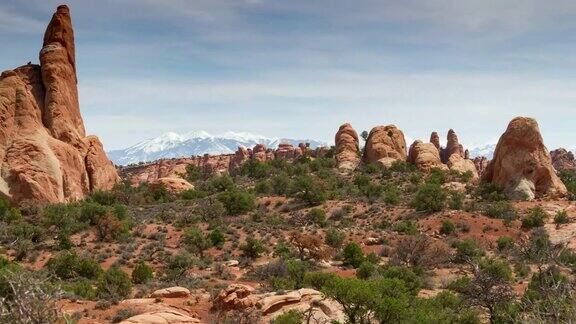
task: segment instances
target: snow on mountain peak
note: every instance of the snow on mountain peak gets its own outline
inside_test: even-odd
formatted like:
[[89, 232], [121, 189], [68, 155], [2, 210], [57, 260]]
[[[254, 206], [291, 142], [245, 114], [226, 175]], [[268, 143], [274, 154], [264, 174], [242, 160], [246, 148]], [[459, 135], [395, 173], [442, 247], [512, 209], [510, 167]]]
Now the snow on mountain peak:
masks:
[[280, 143], [288, 143], [296, 145], [301, 142], [309, 142], [312, 148], [320, 146], [326, 146], [327, 144], [319, 141], [270, 138], [260, 135], [244, 132], [235, 132], [229, 131], [218, 135], [214, 135], [202, 130], [197, 130], [180, 134], [175, 132], [168, 132], [154, 138], [143, 141], [126, 149], [115, 150], [108, 152], [110, 158], [116, 165], [124, 165], [142, 162], [152, 161], [164, 158], [174, 158], [194, 156], [200, 156], [206, 154], [230, 154], [235, 152], [238, 147], [243, 147], [250, 148], [258, 144], [263, 144], [270, 148], [277, 148]]

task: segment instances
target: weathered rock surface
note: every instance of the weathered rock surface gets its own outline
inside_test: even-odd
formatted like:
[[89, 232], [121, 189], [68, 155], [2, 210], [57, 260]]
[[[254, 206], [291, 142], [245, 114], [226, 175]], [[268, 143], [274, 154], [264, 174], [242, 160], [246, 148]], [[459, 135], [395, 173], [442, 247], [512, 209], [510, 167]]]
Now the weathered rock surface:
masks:
[[459, 142], [458, 138], [454, 130], [450, 129], [447, 136], [447, 143], [446, 148], [442, 150], [441, 154], [441, 158], [443, 163], [448, 163], [449, 159], [453, 154], [457, 154], [461, 156], [461, 157], [465, 157], [464, 148]]
[[165, 177], [163, 178], [159, 178], [149, 184], [151, 188], [163, 187], [169, 192], [173, 194], [178, 194], [184, 191], [194, 189], [194, 186], [187, 181], [181, 178], [173, 177]]
[[558, 177], [552, 165], [552, 161], [549, 152], [545, 146], [536, 120], [525, 117], [517, 117], [510, 122], [507, 129], [500, 139], [495, 150], [493, 159], [488, 165], [482, 177], [483, 181], [494, 183], [504, 189], [509, 198], [518, 200], [527, 199], [532, 199], [536, 197], [560, 197], [566, 195], [567, 189]]
[[86, 137], [78, 102], [73, 32], [68, 6], [59, 6], [45, 33], [43, 48], [40, 52], [41, 66], [29, 64], [10, 71], [4, 71], [0, 77], [0, 159], [1, 163], [0, 184], [0, 194], [15, 203], [27, 201], [36, 202], [63, 202], [81, 199], [92, 191], [111, 189], [119, 179], [115, 168], [106, 155], [98, 138], [91, 136]]
[[576, 161], [573, 153], [563, 148], [554, 150], [550, 153], [551, 155], [552, 163], [554, 167], [557, 171], [576, 171]]
[[349, 123], [341, 125], [335, 136], [336, 152], [335, 157], [339, 168], [343, 170], [354, 170], [358, 165], [360, 161], [359, 142], [358, 134]]
[[389, 159], [405, 161], [407, 157], [406, 144], [403, 132], [394, 125], [388, 125], [386, 126], [379, 126], [375, 127], [371, 130], [367, 139], [363, 158], [366, 163], [379, 163], [389, 164]]
[[164, 310], [160, 310], [156, 311], [148, 312], [131, 317], [121, 322], [121, 324], [166, 324], [189, 323], [203, 323], [202, 321], [175, 309], [168, 309]]
[[430, 139], [430, 143], [432, 143], [440, 152], [441, 148], [440, 143], [440, 139], [438, 133], [434, 131], [434, 132], [431, 133]]
[[477, 181], [479, 177], [476, 167], [473, 161], [465, 158], [458, 154], [453, 154], [449, 159], [447, 164], [449, 169], [461, 173], [471, 172], [472, 176], [472, 181]]
[[473, 162], [479, 175], [481, 176], [487, 167], [489, 162], [487, 158], [483, 156], [478, 156], [480, 157], [475, 157], [473, 160]]
[[189, 289], [183, 287], [179, 287], [178, 286], [174, 287], [171, 287], [157, 290], [153, 292], [150, 296], [152, 298], [182, 298], [189, 297], [191, 294]]
[[263, 322], [268, 322], [287, 311], [292, 310], [304, 311], [308, 310], [314, 305], [313, 315], [316, 320], [320, 322], [329, 322], [332, 320], [344, 321], [345, 317], [341, 308], [335, 301], [325, 298], [321, 292], [311, 289], [304, 288], [279, 294], [273, 293], [253, 294], [254, 289], [248, 286], [239, 284], [232, 284], [217, 295], [213, 302], [214, 307], [219, 310], [229, 311], [230, 310], [245, 310], [251, 308], [260, 312]]
[[428, 172], [435, 169], [447, 170], [447, 166], [441, 162], [440, 154], [434, 143], [424, 143], [420, 140], [416, 140], [410, 147], [408, 158], [408, 162], [414, 164], [420, 171], [424, 172]]

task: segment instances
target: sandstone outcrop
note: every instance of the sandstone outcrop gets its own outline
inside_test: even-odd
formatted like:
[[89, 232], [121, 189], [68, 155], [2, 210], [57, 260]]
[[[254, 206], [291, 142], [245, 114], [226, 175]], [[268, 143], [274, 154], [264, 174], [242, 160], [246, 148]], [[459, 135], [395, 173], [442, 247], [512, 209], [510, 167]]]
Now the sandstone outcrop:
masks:
[[302, 156], [302, 151], [300, 147], [295, 147], [291, 144], [287, 143], [280, 143], [276, 151], [275, 152], [275, 159], [295, 160]]
[[174, 309], [168, 309], [164, 310], [160, 310], [156, 311], [148, 312], [131, 317], [119, 323], [123, 324], [170, 324], [193, 323], [197, 323], [195, 324], [203, 323], [202, 321], [196, 318]]
[[349, 123], [345, 124], [341, 125], [335, 136], [335, 148], [336, 152], [335, 157], [339, 168], [343, 170], [354, 170], [358, 165], [360, 161], [359, 142], [358, 134]]
[[398, 160], [405, 161], [407, 157], [406, 144], [403, 132], [394, 125], [374, 127], [370, 132], [366, 141], [366, 145], [364, 149], [364, 154], [363, 158], [365, 163], [379, 163], [388, 166], [394, 161]]
[[485, 170], [487, 167], [489, 162], [487, 158], [483, 156], [478, 156], [480, 157], [476, 157], [472, 160], [474, 164], [479, 175], [482, 175]]
[[441, 161], [439, 152], [434, 143], [424, 143], [419, 140], [417, 140], [410, 146], [408, 158], [408, 162], [414, 164], [420, 171], [424, 172], [428, 172], [434, 169], [440, 169], [445, 170], [448, 168]]
[[531, 199], [538, 197], [557, 197], [564, 196], [567, 192], [566, 188], [557, 175], [552, 165], [552, 161], [549, 152], [545, 146], [536, 120], [525, 117], [517, 117], [510, 122], [507, 129], [500, 139], [496, 147], [493, 160], [488, 165], [482, 177], [483, 181], [490, 182], [504, 189], [509, 198], [518, 200]]
[[262, 317], [263, 322], [269, 322], [276, 317], [289, 310], [308, 311], [314, 304], [313, 311], [314, 318], [318, 321], [323, 322], [329, 322], [333, 320], [343, 321], [345, 318], [342, 309], [335, 301], [325, 298], [321, 292], [311, 289], [304, 288], [279, 294], [275, 293], [254, 294], [254, 289], [249, 286], [238, 284], [231, 284], [229, 287], [221, 291], [215, 298], [213, 302], [214, 307], [220, 311], [241, 310], [253, 309], [258, 311]]
[[441, 158], [443, 163], [448, 163], [450, 158], [453, 154], [457, 154], [461, 156], [461, 157], [465, 157], [464, 148], [459, 142], [458, 138], [454, 130], [450, 129], [447, 136], [447, 143], [446, 148], [442, 149]]
[[465, 158], [458, 154], [453, 154], [449, 159], [447, 165], [450, 170], [456, 171], [460, 173], [464, 173], [469, 172], [472, 174], [472, 181], [477, 181], [479, 177], [478, 172], [475, 165], [473, 161]]
[[190, 290], [186, 288], [177, 286], [175, 287], [171, 287], [157, 290], [153, 292], [150, 296], [152, 298], [185, 298], [190, 296], [191, 294]]
[[551, 155], [552, 163], [556, 171], [576, 171], [576, 161], [573, 153], [563, 148], [554, 150], [550, 153]]
[[194, 186], [187, 181], [181, 178], [175, 177], [166, 177], [162, 178], [159, 178], [154, 181], [150, 183], [150, 188], [154, 189], [155, 188], [162, 187], [166, 189], [170, 193], [174, 194], [178, 194], [184, 191], [194, 189]]
[[440, 143], [440, 139], [438, 133], [434, 131], [434, 132], [431, 133], [430, 139], [430, 143], [432, 143], [437, 149], [440, 153], [441, 148]]
[[15, 203], [27, 201], [36, 202], [65, 202], [81, 199], [92, 191], [111, 189], [119, 179], [116, 169], [107, 157], [99, 140], [94, 136], [86, 136], [79, 108], [75, 60], [74, 37], [68, 6], [59, 6], [46, 30], [43, 47], [40, 53], [40, 65], [29, 64], [10, 71], [3, 72], [0, 77], [0, 161], [2, 161], [0, 177], [0, 194]]

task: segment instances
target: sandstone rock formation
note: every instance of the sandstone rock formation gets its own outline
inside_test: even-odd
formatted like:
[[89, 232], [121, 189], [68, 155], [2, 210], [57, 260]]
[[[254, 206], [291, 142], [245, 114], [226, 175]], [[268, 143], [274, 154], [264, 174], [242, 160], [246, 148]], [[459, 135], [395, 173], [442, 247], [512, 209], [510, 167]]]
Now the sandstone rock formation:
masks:
[[200, 320], [175, 309], [167, 309], [163, 310], [153, 311], [137, 315], [120, 322], [122, 324], [173, 324], [194, 323], [198, 324], [203, 322]]
[[74, 37], [68, 6], [59, 6], [45, 33], [43, 47], [40, 53], [40, 65], [29, 64], [10, 71], [3, 72], [0, 77], [0, 161], [2, 161], [0, 179], [0, 195], [6, 197], [14, 203], [20, 203], [25, 201], [42, 202], [63, 202], [81, 199], [94, 190], [107, 190], [112, 188], [119, 178], [115, 168], [106, 155], [98, 138], [93, 136], [86, 137], [84, 127], [79, 108], [75, 60]]
[[552, 161], [549, 152], [545, 146], [536, 120], [525, 117], [517, 117], [510, 122], [507, 129], [500, 139], [496, 147], [493, 160], [489, 164], [482, 177], [483, 181], [490, 182], [502, 187], [510, 198], [519, 200], [545, 196], [552, 197], [559, 197], [565, 195], [567, 191], [565, 186], [558, 177], [552, 165]]
[[335, 148], [336, 152], [335, 157], [339, 168], [343, 170], [354, 170], [358, 165], [360, 161], [359, 142], [358, 134], [356, 132], [349, 123], [341, 125], [335, 136]]
[[458, 154], [452, 154], [449, 159], [447, 165], [450, 170], [456, 171], [460, 173], [464, 173], [469, 172], [472, 174], [472, 181], [478, 180], [479, 176], [475, 165], [473, 161], [465, 158]]
[[154, 181], [150, 183], [150, 188], [155, 189], [153, 188], [164, 187], [169, 193], [176, 194], [182, 193], [184, 191], [194, 189], [194, 186], [187, 181], [181, 178], [175, 177], [165, 177], [163, 178], [159, 178]]
[[417, 140], [410, 146], [408, 158], [408, 162], [414, 164], [420, 171], [424, 172], [428, 172], [435, 168], [445, 170], [447, 169], [446, 165], [441, 162], [440, 158], [440, 154], [434, 143], [424, 143], [419, 140]]
[[430, 143], [432, 143], [440, 152], [441, 148], [440, 143], [440, 139], [438, 133], [434, 131], [434, 132], [431, 133], [430, 139]]
[[554, 167], [557, 171], [576, 171], [576, 161], [573, 153], [563, 148], [554, 150], [550, 153], [551, 155], [552, 163]]
[[302, 152], [300, 147], [295, 147], [291, 144], [287, 143], [280, 143], [276, 151], [275, 152], [275, 158], [278, 159], [292, 160], [297, 159], [302, 156]]
[[478, 156], [480, 157], [476, 157], [472, 160], [474, 164], [479, 175], [481, 176], [484, 172], [488, 165], [488, 161], [489, 162], [487, 158], [483, 156]]
[[153, 292], [150, 296], [152, 298], [182, 298], [189, 297], [191, 294], [190, 290], [186, 288], [177, 286], [175, 287], [171, 287], [157, 290]]
[[214, 308], [222, 311], [254, 309], [258, 311], [262, 317], [263, 322], [269, 322], [276, 317], [289, 310], [308, 311], [314, 305], [314, 318], [321, 323], [328, 322], [334, 320], [345, 321], [343, 312], [341, 308], [335, 301], [325, 298], [321, 292], [311, 289], [304, 288], [279, 294], [275, 293], [254, 294], [254, 289], [249, 286], [241, 284], [231, 284], [229, 287], [223, 290], [217, 295], [213, 301]]
[[380, 163], [388, 167], [394, 161], [398, 160], [405, 161], [407, 157], [406, 144], [403, 132], [394, 125], [388, 125], [386, 126], [379, 126], [375, 127], [371, 130], [367, 139], [363, 158], [366, 163]]
[[457, 154], [461, 156], [461, 157], [465, 157], [463, 146], [459, 142], [458, 138], [454, 130], [450, 129], [447, 136], [447, 143], [446, 148], [442, 150], [441, 157], [443, 163], [448, 163], [450, 158], [453, 154]]

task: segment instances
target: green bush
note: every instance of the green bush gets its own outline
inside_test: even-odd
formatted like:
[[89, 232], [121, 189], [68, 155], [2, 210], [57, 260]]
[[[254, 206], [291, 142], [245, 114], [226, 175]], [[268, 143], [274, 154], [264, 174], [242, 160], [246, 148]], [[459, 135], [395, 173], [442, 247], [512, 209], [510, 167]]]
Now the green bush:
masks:
[[563, 171], [559, 173], [559, 176], [565, 185], [568, 191], [568, 199], [571, 200], [576, 200], [576, 171]]
[[187, 180], [191, 183], [195, 182], [203, 178], [204, 174], [204, 173], [200, 167], [192, 164], [188, 164], [186, 167], [186, 176], [185, 174], [186, 180]]
[[318, 208], [313, 208], [309, 211], [308, 216], [311, 222], [315, 224], [320, 226], [324, 226], [326, 223], [326, 213], [324, 209]]
[[562, 211], [558, 211], [555, 216], [554, 219], [554, 223], [558, 226], [564, 224], [566, 224], [570, 222], [570, 220], [566, 211], [564, 210]]
[[209, 248], [209, 241], [206, 239], [201, 230], [196, 227], [190, 227], [186, 229], [182, 237], [182, 242], [189, 251], [200, 256], [202, 256], [205, 250]]
[[517, 213], [513, 206], [510, 202], [501, 200], [502, 201], [496, 201], [485, 204], [483, 208], [483, 212], [488, 216], [492, 218], [502, 219], [509, 222], [517, 218]]
[[208, 193], [204, 191], [197, 189], [189, 189], [180, 193], [180, 198], [186, 200], [192, 200], [204, 198], [208, 195]]
[[296, 178], [294, 182], [291, 190], [295, 197], [307, 203], [308, 205], [313, 206], [318, 205], [322, 203], [326, 200], [326, 193], [324, 189], [317, 180], [308, 175], [301, 175]]
[[21, 217], [21, 215], [18, 209], [14, 208], [12, 208], [7, 200], [0, 197], [0, 221], [2, 221], [8, 223], [19, 220]]
[[507, 251], [514, 247], [514, 240], [512, 237], [506, 236], [500, 236], [497, 242], [498, 248], [499, 251], [504, 252], [502, 251]]
[[46, 268], [57, 277], [63, 280], [76, 279], [74, 278], [82, 277], [88, 279], [96, 279], [102, 272], [100, 265], [95, 259], [87, 256], [78, 256], [74, 251], [65, 251], [51, 258], [46, 264]]
[[132, 289], [132, 284], [129, 276], [125, 273], [116, 267], [112, 267], [102, 275], [99, 280], [97, 286], [97, 294], [100, 298], [105, 299], [110, 299], [117, 300], [126, 298], [130, 296]]
[[225, 236], [223, 232], [219, 229], [213, 229], [208, 236], [208, 238], [213, 247], [221, 247], [224, 245], [225, 241]]
[[262, 162], [255, 159], [250, 159], [242, 165], [240, 170], [241, 174], [245, 175], [253, 179], [262, 179], [268, 177], [272, 169], [271, 165], [265, 162]]
[[401, 192], [399, 188], [398, 187], [391, 184], [384, 186], [383, 199], [383, 200], [386, 204], [391, 205], [397, 205], [400, 201], [400, 196]]
[[64, 286], [64, 289], [71, 292], [76, 296], [86, 300], [94, 300], [97, 296], [97, 292], [93, 285], [91, 281], [84, 279], [85, 280], [80, 280], [69, 284]]
[[410, 235], [414, 235], [418, 234], [418, 225], [417, 223], [410, 220], [403, 220], [396, 222], [394, 225], [394, 230], [401, 234]]
[[547, 214], [542, 207], [538, 206], [537, 207], [531, 208], [528, 213], [522, 220], [522, 228], [529, 229], [536, 227], [540, 227], [544, 226], [545, 219], [549, 216]]
[[107, 206], [111, 206], [117, 203], [118, 201], [116, 195], [113, 191], [106, 191], [99, 190], [92, 192], [88, 199], [87, 200], [92, 201], [101, 205]]
[[223, 192], [217, 197], [222, 203], [227, 211], [228, 215], [237, 215], [245, 213], [250, 211], [255, 208], [255, 196], [245, 191], [235, 190]]
[[342, 245], [345, 239], [346, 235], [345, 233], [341, 231], [331, 227], [326, 232], [325, 237], [325, 241], [328, 246], [335, 248], [340, 248]]
[[450, 209], [455, 210], [460, 210], [463, 208], [464, 204], [464, 199], [465, 195], [463, 193], [456, 191], [451, 191], [449, 197], [449, 199], [448, 204]]
[[356, 272], [356, 277], [360, 279], [369, 279], [376, 271], [377, 266], [368, 261], [363, 261], [357, 269]]
[[310, 287], [317, 290], [321, 290], [323, 286], [324, 286], [330, 281], [337, 277], [337, 275], [331, 272], [313, 271], [315, 272], [307, 272], [304, 276], [304, 284], [306, 287]]
[[271, 182], [272, 192], [275, 194], [280, 195], [284, 195], [287, 193], [291, 183], [289, 178], [288, 175], [283, 172], [279, 174], [272, 177]]
[[265, 253], [265, 249], [261, 241], [251, 236], [247, 238], [245, 243], [240, 246], [240, 249], [243, 253], [243, 255], [249, 258], [253, 259], [258, 258], [264, 251]]
[[455, 230], [455, 226], [453, 222], [451, 220], [447, 219], [446, 219], [442, 221], [442, 224], [440, 230], [440, 234], [444, 235], [448, 235], [452, 234]]
[[349, 242], [344, 248], [343, 253], [343, 260], [345, 265], [349, 265], [357, 269], [365, 259], [364, 253], [361, 248], [357, 243], [353, 242]]
[[148, 282], [153, 279], [153, 270], [149, 265], [144, 262], [139, 262], [133, 270], [131, 275], [132, 279], [133, 284], [143, 284]]
[[473, 239], [466, 239], [454, 243], [454, 247], [456, 248], [456, 253], [454, 257], [455, 262], [463, 263], [468, 262], [483, 255], [484, 253], [483, 251], [477, 244]]
[[492, 183], [482, 182], [477, 188], [475, 192], [475, 196], [485, 201], [489, 201], [493, 202], [506, 200], [506, 196], [501, 188]]
[[271, 322], [274, 324], [301, 324], [303, 320], [302, 316], [298, 311], [294, 310], [290, 310], [283, 313], [277, 317]]
[[426, 183], [421, 185], [415, 195], [412, 202], [412, 207], [419, 211], [430, 213], [438, 212], [444, 209], [445, 203], [448, 196], [445, 190], [439, 184], [435, 183]]

